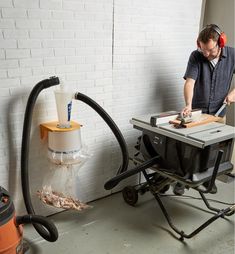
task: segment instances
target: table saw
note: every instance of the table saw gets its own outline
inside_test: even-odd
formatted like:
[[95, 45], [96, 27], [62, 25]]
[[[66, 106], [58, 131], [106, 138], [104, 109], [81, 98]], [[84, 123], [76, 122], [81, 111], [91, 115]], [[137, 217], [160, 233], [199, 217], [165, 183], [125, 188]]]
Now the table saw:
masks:
[[[164, 122], [152, 127], [152, 114], [139, 117], [133, 117], [130, 121], [134, 128], [139, 130], [141, 133], [137, 139], [137, 143], [135, 146], [136, 152], [131, 160], [134, 162], [135, 167], [119, 174], [106, 182], [105, 189], [111, 189], [121, 181], [133, 175], [141, 173], [144, 177], [145, 181], [141, 180], [138, 186], [126, 186], [122, 192], [125, 202], [133, 206], [138, 202], [138, 194], [143, 194], [148, 191], [152, 193], [159, 205], [169, 225], [176, 233], [180, 235], [180, 240], [193, 237], [213, 222], [219, 218], [233, 215], [235, 208], [234, 204], [223, 209], [212, 207], [204, 194], [211, 193], [217, 177], [222, 175], [229, 174], [234, 177], [231, 173], [233, 167], [231, 160], [235, 135], [235, 128], [222, 123], [212, 122], [189, 128], [177, 128], [168, 122]], [[214, 215], [190, 233], [186, 234], [183, 230], [179, 229], [174, 225], [170, 216], [161, 199], [161, 197], [171, 186], [175, 186], [177, 183], [187, 189], [191, 188], [197, 191], [200, 195], [208, 210], [213, 211]]]
[[174, 125], [167, 123], [163, 123], [156, 126], [151, 126], [150, 121], [151, 115], [132, 118], [130, 121], [134, 128], [139, 129], [142, 133], [139, 142], [139, 150], [145, 160], [150, 158], [156, 155], [160, 156], [159, 161], [160, 167], [179, 176], [186, 177], [194, 182], [199, 181], [211, 176], [213, 171], [217, 156], [219, 151], [223, 152], [218, 173], [219, 174], [232, 170], [233, 166], [230, 161], [231, 159], [235, 134], [235, 128], [231, 126], [217, 122], [213, 122], [189, 128], [175, 128]]

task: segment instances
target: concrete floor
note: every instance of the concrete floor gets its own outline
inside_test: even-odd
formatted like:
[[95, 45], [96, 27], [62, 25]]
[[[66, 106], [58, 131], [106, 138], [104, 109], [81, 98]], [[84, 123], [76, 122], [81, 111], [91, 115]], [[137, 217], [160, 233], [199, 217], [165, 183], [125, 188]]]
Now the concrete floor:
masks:
[[[234, 229], [234, 215], [225, 219], [220, 218], [191, 239], [187, 239], [183, 242], [179, 241], [167, 223], [158, 205], [153, 196], [149, 193], [139, 197], [139, 201], [135, 207], [130, 206], [124, 202], [121, 192], [91, 203], [93, 208], [82, 213], [71, 211], [62, 212], [51, 217], [58, 228], [59, 234], [59, 239], [54, 243], [47, 242], [38, 235], [32, 226], [26, 226], [24, 232], [25, 238], [30, 244], [30, 249], [29, 253], [34, 254], [48, 253], [53, 254], [73, 254], [77, 253], [86, 254], [120, 254], [124, 253], [133, 254], [178, 253], [182, 254], [186, 253], [199, 254], [233, 254], [235, 250]], [[174, 222], [176, 226], [185, 231], [185, 233], [189, 233], [213, 215], [207, 211], [201, 200], [185, 197], [168, 196], [163, 198], [165, 204], [168, 208]], [[225, 202], [234, 203], [234, 183], [225, 184], [217, 181], [218, 193], [214, 195], [207, 195], [208, 197]], [[186, 191], [185, 195], [189, 195], [199, 197], [198, 193], [194, 190]], [[212, 202], [211, 205], [218, 207], [227, 207], [218, 203]], [[166, 194], [172, 194], [171, 189]]]

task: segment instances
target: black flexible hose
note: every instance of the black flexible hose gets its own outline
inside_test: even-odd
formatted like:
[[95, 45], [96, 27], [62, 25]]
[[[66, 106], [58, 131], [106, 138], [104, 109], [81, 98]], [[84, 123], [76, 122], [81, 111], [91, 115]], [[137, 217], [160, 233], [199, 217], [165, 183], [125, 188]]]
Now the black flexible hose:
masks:
[[44, 239], [48, 241], [52, 242], [56, 241], [58, 237], [58, 233], [57, 229], [53, 223], [47, 218], [43, 216], [38, 215], [34, 215], [28, 214], [30, 215], [18, 216], [16, 218], [16, 223], [17, 225], [24, 224], [31, 224], [31, 222], [34, 226], [37, 225], [37, 226], [46, 228], [49, 233], [44, 235], [43, 236]]
[[156, 165], [159, 160], [159, 155], [156, 156], [142, 163], [141, 165], [137, 166], [134, 168], [120, 174], [112, 178], [105, 183], [104, 188], [107, 190], [109, 190], [113, 188], [122, 180], [127, 178], [144, 170], [153, 166], [154, 165]]
[[[35, 85], [29, 96], [26, 107], [24, 119], [22, 139], [21, 154], [21, 176], [22, 188], [23, 196], [27, 212], [30, 216], [35, 214], [31, 200], [29, 185], [28, 161], [29, 153], [30, 136], [33, 111], [36, 100], [39, 94], [42, 90], [59, 84], [59, 77], [52, 77], [49, 79], [42, 80], [42, 81]], [[42, 237], [48, 241], [53, 242], [57, 240], [58, 236], [58, 232], [56, 228], [53, 223], [44, 217], [44, 219], [33, 224], [36, 230]], [[45, 225], [46, 223], [48, 231], [41, 225]]]
[[122, 154], [122, 164], [120, 168], [118, 170], [117, 175], [126, 171], [128, 166], [129, 160], [129, 156], [127, 146], [123, 136], [119, 129], [115, 123], [105, 110], [98, 104], [93, 100], [87, 96], [81, 93], [76, 93], [75, 95], [75, 99], [78, 100], [82, 101], [88, 105], [92, 108], [100, 115], [110, 128], [115, 136], [120, 146]]

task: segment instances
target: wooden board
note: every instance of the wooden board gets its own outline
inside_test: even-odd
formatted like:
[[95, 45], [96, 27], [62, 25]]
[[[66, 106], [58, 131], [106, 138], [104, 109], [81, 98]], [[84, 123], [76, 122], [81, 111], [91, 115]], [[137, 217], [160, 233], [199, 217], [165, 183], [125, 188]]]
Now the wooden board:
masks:
[[[202, 114], [198, 120], [196, 121], [195, 121], [188, 123], [182, 125], [181, 127], [186, 128], [188, 128], [201, 125], [213, 122], [220, 121], [221, 121], [222, 118], [207, 114]], [[173, 121], [169, 121], [169, 123], [175, 125], [176, 127], [180, 125], [181, 121], [177, 120], [171, 120]]]

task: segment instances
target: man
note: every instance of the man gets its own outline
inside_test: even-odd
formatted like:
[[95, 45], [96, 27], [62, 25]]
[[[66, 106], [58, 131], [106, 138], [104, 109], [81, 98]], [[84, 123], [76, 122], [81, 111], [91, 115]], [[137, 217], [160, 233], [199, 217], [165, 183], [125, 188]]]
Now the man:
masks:
[[[233, 75], [235, 72], [235, 49], [230, 47], [225, 46], [226, 42], [226, 35], [222, 32], [218, 26], [214, 24], [210, 24], [203, 28], [198, 37], [197, 44], [198, 49], [191, 53], [184, 78], [185, 79], [184, 90], [185, 106], [181, 112], [184, 117], [190, 115], [192, 109], [199, 108], [205, 113], [214, 115], [223, 104], [224, 103], [228, 104], [235, 102], [235, 89], [229, 92]], [[174, 191], [175, 194], [180, 195], [184, 194], [184, 189], [181, 184], [176, 184]], [[219, 116], [224, 118], [226, 110], [223, 110]], [[212, 193], [216, 193], [216, 186], [213, 186]], [[203, 184], [207, 187], [208, 183]]]
[[[233, 75], [235, 72], [235, 49], [230, 47], [225, 46], [226, 42], [226, 36], [216, 24], [206, 25], [199, 34], [197, 41], [198, 50], [193, 51], [190, 56], [186, 72], [184, 76], [185, 81], [184, 88], [184, 96], [186, 105], [182, 111], [183, 116], [188, 116], [193, 108], [201, 108], [203, 113], [205, 113], [214, 115], [222, 105], [224, 103], [231, 104], [229, 103], [235, 102], [235, 89], [229, 92]], [[224, 109], [219, 116], [223, 117], [226, 113]]]

